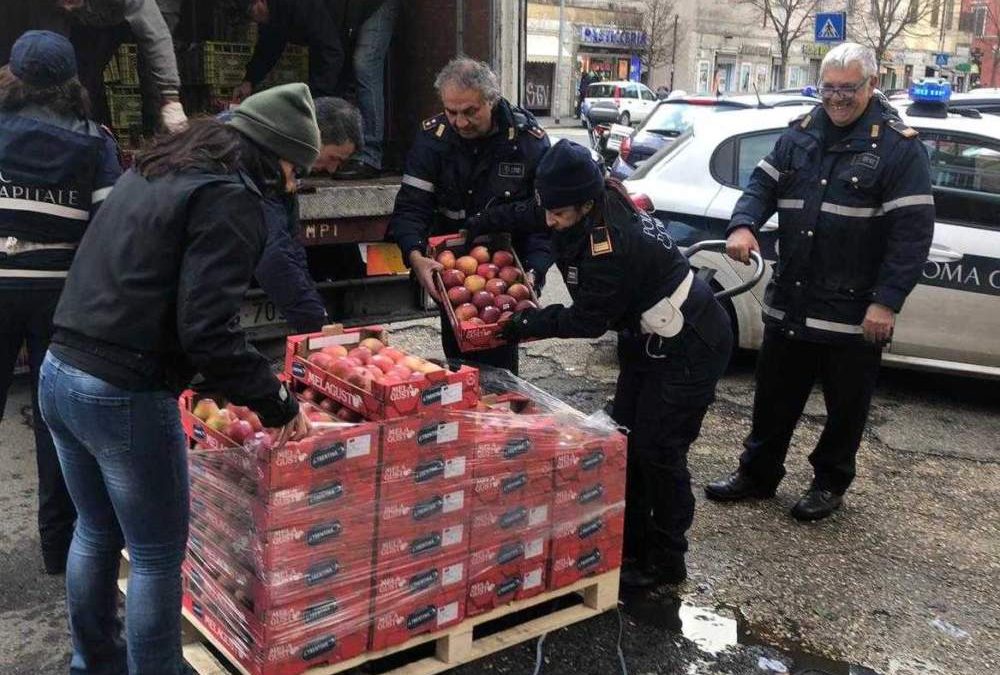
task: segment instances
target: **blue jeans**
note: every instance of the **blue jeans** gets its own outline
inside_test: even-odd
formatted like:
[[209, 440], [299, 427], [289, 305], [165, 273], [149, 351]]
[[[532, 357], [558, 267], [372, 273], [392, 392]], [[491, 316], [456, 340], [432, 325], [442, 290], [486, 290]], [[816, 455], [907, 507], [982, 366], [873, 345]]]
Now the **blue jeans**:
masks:
[[[39, 399], [42, 414], [51, 431], [68, 488], [78, 513], [67, 564], [67, 601], [73, 648], [71, 675], [177, 675], [184, 671], [181, 649], [181, 568], [188, 533], [189, 489], [186, 446], [175, 398], [167, 391], [125, 391], [61, 361], [49, 352], [40, 370]], [[123, 541], [131, 558], [126, 607], [126, 644], [122, 643], [117, 611], [119, 560]]]
[[358, 105], [363, 119], [364, 129], [364, 146], [359, 155], [360, 162], [381, 170], [385, 130], [384, 77], [386, 56], [393, 33], [395, 22], [399, 12], [399, 0], [385, 0], [380, 8], [373, 13], [359, 28], [353, 55], [353, 63], [357, 86]]

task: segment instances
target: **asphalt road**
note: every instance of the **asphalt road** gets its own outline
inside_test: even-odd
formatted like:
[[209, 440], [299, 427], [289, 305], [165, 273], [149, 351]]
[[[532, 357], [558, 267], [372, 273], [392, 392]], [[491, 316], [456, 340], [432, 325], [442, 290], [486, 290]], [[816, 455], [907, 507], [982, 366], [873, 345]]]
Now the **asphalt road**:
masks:
[[[746, 505], [718, 505], [699, 500], [689, 556], [690, 580], [678, 589], [662, 589], [652, 597], [624, 599], [621, 647], [630, 673], [761, 673], [760, 664], [780, 662], [792, 673], [808, 666], [833, 675], [980, 675], [1000, 661], [1000, 614], [996, 611], [1000, 574], [1000, 422], [996, 383], [884, 369], [860, 456], [859, 475], [843, 510], [825, 522], [808, 526], [793, 521], [786, 512], [810, 479], [806, 457], [821, 428], [824, 410], [818, 393], [811, 399], [789, 456], [789, 473], [775, 499]], [[41, 675], [67, 672], [68, 647], [62, 579], [43, 575], [35, 525], [35, 475], [32, 437], [22, 412], [29, 403], [28, 387], [22, 381], [13, 388], [0, 429], [0, 620], [0, 674]], [[588, 412], [598, 409], [612, 390], [616, 372], [612, 337], [594, 341], [538, 342], [524, 347], [522, 366], [524, 377]], [[753, 390], [753, 356], [741, 355], [731, 366], [689, 459], [697, 488], [734, 467], [741, 437], [746, 433]], [[550, 635], [543, 650], [544, 674], [616, 674], [619, 616], [612, 613]], [[522, 645], [457, 670], [462, 675], [486, 672], [528, 674], [535, 670], [535, 644]], [[395, 342], [426, 355], [440, 354], [435, 320], [394, 325]], [[565, 300], [565, 290], [554, 276], [546, 292], [546, 302]]]

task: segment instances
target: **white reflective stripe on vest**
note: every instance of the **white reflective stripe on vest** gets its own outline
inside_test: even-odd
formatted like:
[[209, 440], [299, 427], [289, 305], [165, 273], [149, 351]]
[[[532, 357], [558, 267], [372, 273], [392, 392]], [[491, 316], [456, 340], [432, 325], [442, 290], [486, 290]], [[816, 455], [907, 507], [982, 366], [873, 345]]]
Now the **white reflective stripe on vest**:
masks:
[[34, 212], [75, 220], [89, 220], [90, 216], [89, 211], [45, 202], [24, 199], [6, 198], [0, 198], [0, 210], [8, 210]]
[[935, 202], [932, 195], [912, 195], [899, 198], [883, 203], [882, 208], [884, 212], [889, 212], [895, 209], [902, 208], [910, 206], [927, 205], [933, 206]]
[[884, 213], [882, 207], [853, 207], [825, 202], [821, 202], [820, 211], [846, 217], [869, 218], [878, 216]]
[[454, 220], [463, 220], [466, 218], [466, 214], [465, 210], [461, 210], [455, 211], [442, 208], [440, 209], [440, 213], [449, 219]]
[[0, 268], [0, 278], [66, 278], [68, 275], [68, 271], [58, 271], [7, 269]]
[[92, 193], [91, 200], [92, 204], [97, 203], [104, 200], [110, 193], [113, 186], [102, 188], [97, 190]]
[[[805, 321], [805, 326], [810, 328], [848, 334], [863, 334], [863, 328], [859, 325], [837, 322], [821, 319], [807, 317]], [[776, 309], [766, 305], [762, 305], [762, 312], [767, 315], [779, 320], [783, 320], [787, 314], [784, 311]]]
[[778, 181], [780, 177], [780, 172], [774, 167], [765, 160], [761, 159], [756, 166], [761, 169], [770, 177], [775, 181]]
[[803, 209], [805, 204], [804, 200], [800, 199], [779, 199], [777, 202], [777, 207], [780, 209]]
[[427, 192], [434, 193], [436, 189], [434, 183], [408, 174], [404, 174], [402, 178], [401, 183], [421, 190]]

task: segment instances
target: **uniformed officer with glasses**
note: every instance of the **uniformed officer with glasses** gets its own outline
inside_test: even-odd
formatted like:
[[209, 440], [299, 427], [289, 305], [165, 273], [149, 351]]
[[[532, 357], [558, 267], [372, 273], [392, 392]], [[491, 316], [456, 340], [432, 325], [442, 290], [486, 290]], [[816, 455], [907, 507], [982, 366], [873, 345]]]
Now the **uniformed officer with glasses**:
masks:
[[750, 251], [759, 249], [756, 233], [777, 210], [779, 218], [778, 258], [763, 306], [765, 334], [758, 361], [752, 425], [737, 471], [706, 486], [707, 497], [719, 502], [772, 497], [785, 473], [784, 461], [793, 432], [816, 379], [821, 383], [828, 416], [819, 442], [809, 458], [814, 471], [813, 481], [791, 511], [798, 520], [820, 520], [841, 506], [843, 495], [856, 475], [855, 460], [869, 410], [883, 348], [891, 339], [895, 318], [919, 278], [930, 247], [935, 223], [928, 156], [915, 131], [904, 124], [885, 98], [875, 92], [878, 69], [871, 49], [847, 42], [830, 50], [821, 64], [819, 92], [823, 103], [795, 121], [755, 169], [749, 184], [735, 208], [728, 231], [728, 255], [747, 263]]

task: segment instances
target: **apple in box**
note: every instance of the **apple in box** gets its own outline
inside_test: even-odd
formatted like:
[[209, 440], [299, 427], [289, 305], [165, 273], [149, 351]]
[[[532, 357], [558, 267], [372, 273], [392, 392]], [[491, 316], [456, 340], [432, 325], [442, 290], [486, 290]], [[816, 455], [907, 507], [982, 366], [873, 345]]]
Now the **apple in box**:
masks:
[[512, 296], [511, 296], [504, 293], [497, 295], [494, 301], [495, 306], [503, 313], [506, 312], [513, 312], [516, 306], [517, 302]]
[[505, 266], [500, 269], [498, 276], [501, 280], [505, 281], [508, 285], [516, 283], [521, 280], [521, 272], [515, 266]]
[[496, 250], [492, 256], [492, 261], [497, 267], [502, 268], [514, 266], [514, 257], [511, 252], [503, 250]]
[[456, 317], [461, 321], [466, 321], [478, 317], [478, 310], [474, 304], [470, 303], [465, 303], [455, 308]]
[[485, 290], [495, 296], [505, 294], [508, 286], [506, 282], [501, 279], [495, 278], [488, 280], [485, 286]]
[[489, 263], [491, 259], [490, 253], [487, 247], [482, 245], [480, 245], [470, 249], [469, 256], [476, 260], [478, 264]]
[[500, 320], [501, 312], [496, 306], [488, 305], [480, 310], [479, 318], [486, 324], [491, 324], [496, 323]]
[[456, 258], [453, 252], [448, 250], [445, 250], [438, 255], [436, 259], [438, 263], [442, 265], [446, 270], [450, 270], [454, 268], [456, 264]]
[[473, 293], [463, 286], [456, 286], [448, 289], [448, 297], [453, 307], [472, 302]]
[[481, 261], [479, 261], [475, 258], [470, 256], [462, 256], [456, 260], [455, 268], [467, 276], [476, 274], [477, 269]]
[[448, 289], [455, 287], [459, 287], [463, 286], [466, 278], [466, 276], [460, 269], [449, 269], [442, 272], [441, 275], [443, 285]]
[[496, 277], [499, 272], [499, 268], [495, 265], [491, 263], [482, 263], [477, 268], [477, 274], [485, 279], [490, 280]]
[[486, 279], [474, 273], [473, 275], [467, 276], [464, 282], [464, 285], [470, 292], [475, 293], [484, 289], [486, 284]]
[[508, 288], [507, 293], [517, 301], [521, 301], [530, 299], [531, 295], [530, 289], [526, 285], [519, 283], [515, 283]]

